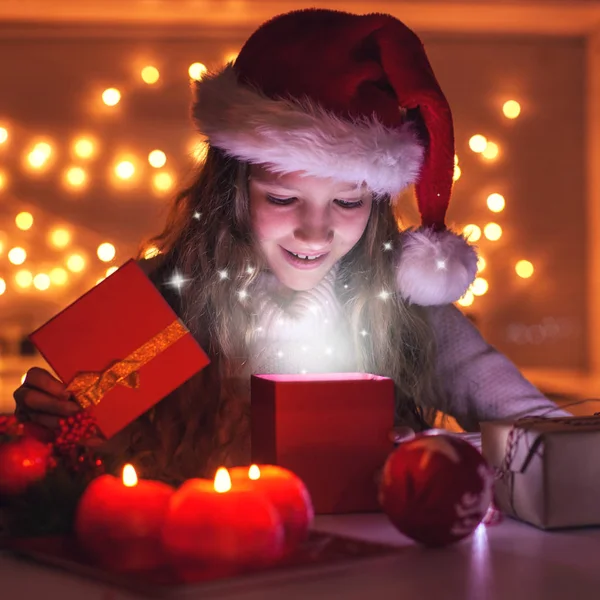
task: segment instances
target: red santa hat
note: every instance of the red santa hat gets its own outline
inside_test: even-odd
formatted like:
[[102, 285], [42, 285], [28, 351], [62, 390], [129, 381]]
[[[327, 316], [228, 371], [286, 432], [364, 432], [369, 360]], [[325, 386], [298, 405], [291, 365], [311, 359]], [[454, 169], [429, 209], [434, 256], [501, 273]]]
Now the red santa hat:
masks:
[[414, 182], [422, 226], [404, 233], [397, 275], [398, 290], [408, 302], [423, 305], [447, 304], [460, 298], [471, 284], [477, 272], [477, 254], [463, 237], [447, 230], [444, 222], [453, 184], [454, 162], [454, 135], [451, 111], [432, 70], [419, 37], [393, 16], [381, 14], [357, 15], [328, 10], [310, 9], [283, 14], [265, 23], [247, 40], [235, 62], [195, 83], [194, 122], [210, 144], [243, 161], [268, 165], [273, 170], [281, 173], [303, 171], [309, 175], [365, 184], [379, 197], [394, 197]]

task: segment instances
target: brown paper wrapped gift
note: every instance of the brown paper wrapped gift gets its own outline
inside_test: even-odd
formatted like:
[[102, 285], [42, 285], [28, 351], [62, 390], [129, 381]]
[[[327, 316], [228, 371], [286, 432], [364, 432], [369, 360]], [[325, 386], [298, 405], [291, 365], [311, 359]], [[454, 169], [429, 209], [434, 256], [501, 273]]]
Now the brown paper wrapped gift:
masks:
[[506, 514], [544, 529], [600, 525], [600, 416], [584, 417], [528, 418], [513, 422], [496, 422], [482, 423], [482, 453], [491, 465], [499, 470], [495, 486], [495, 501], [498, 508]]

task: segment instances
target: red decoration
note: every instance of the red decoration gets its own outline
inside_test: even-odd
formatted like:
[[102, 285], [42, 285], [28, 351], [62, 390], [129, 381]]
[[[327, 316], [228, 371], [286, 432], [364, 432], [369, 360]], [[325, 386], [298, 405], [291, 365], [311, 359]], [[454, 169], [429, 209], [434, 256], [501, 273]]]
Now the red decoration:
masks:
[[23, 493], [33, 483], [45, 477], [49, 464], [52, 447], [28, 436], [22, 436], [0, 445], [0, 494], [15, 495]]
[[400, 532], [420, 543], [430, 546], [443, 546], [457, 541], [471, 534], [484, 517], [492, 499], [493, 473], [479, 451], [466, 441], [454, 435], [433, 432], [419, 435], [408, 441], [401, 443], [386, 462], [380, 487], [380, 501], [383, 509], [391, 521]]
[[281, 467], [270, 465], [253, 465], [249, 467], [237, 467], [230, 470], [233, 489], [249, 489], [264, 494], [279, 514], [284, 528], [284, 553], [289, 554], [302, 542], [307, 539], [309, 530], [313, 520], [314, 512], [310, 496], [303, 482], [292, 472]]
[[79, 502], [75, 518], [75, 533], [80, 544], [100, 565], [115, 571], [131, 571], [152, 569], [164, 565], [166, 560], [161, 537], [161, 531], [173, 489], [169, 486], [161, 482], [138, 480], [132, 466], [127, 464], [123, 473], [123, 480], [109, 475], [103, 475], [95, 479], [88, 485]]
[[164, 543], [171, 557], [171, 561], [181, 575], [192, 574], [200, 566], [209, 566], [211, 570], [229, 574], [246, 569], [266, 566], [274, 563], [282, 557], [284, 540], [283, 527], [276, 511], [263, 495], [252, 491], [232, 489], [230, 478], [226, 469], [219, 469], [214, 480], [192, 479], [185, 482], [173, 496], [164, 527]]

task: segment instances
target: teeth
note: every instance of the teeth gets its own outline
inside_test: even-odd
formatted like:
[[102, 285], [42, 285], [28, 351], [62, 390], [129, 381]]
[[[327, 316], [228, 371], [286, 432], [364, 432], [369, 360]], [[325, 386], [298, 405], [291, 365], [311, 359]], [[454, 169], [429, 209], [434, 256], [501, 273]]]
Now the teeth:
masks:
[[291, 252], [290, 253], [299, 258], [305, 260], [314, 260], [323, 256], [323, 254], [311, 257], [305, 255], [301, 255]]

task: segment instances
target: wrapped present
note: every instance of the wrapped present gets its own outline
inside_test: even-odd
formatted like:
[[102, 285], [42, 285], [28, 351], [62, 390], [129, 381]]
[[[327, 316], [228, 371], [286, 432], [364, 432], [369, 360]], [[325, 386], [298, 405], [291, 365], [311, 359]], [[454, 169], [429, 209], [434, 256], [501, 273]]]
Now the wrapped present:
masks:
[[482, 451], [484, 456], [497, 471], [494, 494], [497, 507], [506, 514], [544, 529], [600, 525], [600, 461], [597, 454], [600, 449], [600, 416], [584, 417], [528, 418], [513, 422], [496, 422], [482, 423]]
[[102, 434], [108, 439], [210, 363], [208, 357], [157, 289], [134, 260], [130, 260], [115, 272], [30, 335], [30, 339], [57, 374], [68, 386], [78, 403], [92, 413]]
[[251, 430], [252, 462], [279, 465], [292, 471], [302, 479], [311, 495], [316, 514], [367, 512], [379, 510], [376, 476], [394, 447], [390, 436], [394, 423], [394, 383], [389, 378], [359, 373], [283, 375], [253, 375], [251, 379]]

